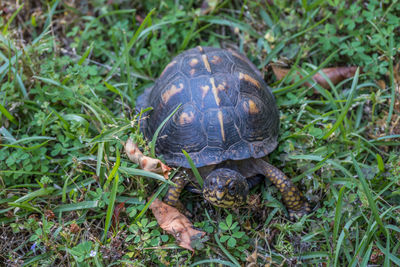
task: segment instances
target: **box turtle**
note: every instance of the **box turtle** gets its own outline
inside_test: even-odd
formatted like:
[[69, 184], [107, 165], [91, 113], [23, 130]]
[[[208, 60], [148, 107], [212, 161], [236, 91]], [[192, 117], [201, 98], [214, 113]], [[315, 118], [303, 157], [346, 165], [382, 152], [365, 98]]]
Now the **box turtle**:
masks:
[[[280, 190], [291, 219], [305, 214], [309, 211], [309, 207], [302, 194], [285, 174], [265, 160], [265, 156], [276, 148], [279, 128], [279, 114], [274, 97], [255, 66], [243, 55], [235, 51], [217, 48], [199, 46], [179, 54], [167, 65], [153, 87], [147, 89], [137, 100], [137, 109], [140, 110], [150, 106], [154, 108], [142, 119], [141, 130], [146, 138], [151, 140], [158, 126], [181, 104], [178, 110], [160, 131], [156, 144], [156, 153], [161, 155], [168, 165], [186, 168], [187, 172], [192, 175], [189, 164], [182, 150], [188, 153], [204, 179], [202, 193], [205, 199], [218, 207], [236, 207], [245, 203], [250, 189], [266, 177]], [[181, 173], [172, 179], [178, 186], [169, 188], [164, 201], [173, 206], [178, 206], [180, 193], [190, 179]]]

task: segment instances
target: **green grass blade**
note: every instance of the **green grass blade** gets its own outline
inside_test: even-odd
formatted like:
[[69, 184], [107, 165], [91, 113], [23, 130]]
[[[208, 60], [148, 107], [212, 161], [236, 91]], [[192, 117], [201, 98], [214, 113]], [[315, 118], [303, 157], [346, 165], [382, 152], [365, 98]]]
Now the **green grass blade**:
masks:
[[10, 114], [12, 113], [9, 113], [5, 107], [0, 103], [0, 111], [4, 116], [14, 124], [18, 126], [18, 122], [15, 118], [15, 117]]
[[164, 184], [158, 188], [158, 189], [152, 196], [146, 204], [145, 206], [135, 218], [133, 223], [136, 223], [145, 213], [148, 209], [151, 204], [158, 196], [167, 186], [166, 182], [165, 184]]
[[120, 153], [118, 147], [116, 150], [116, 162], [115, 162], [113, 167], [103, 187], [103, 190], [107, 190], [110, 183], [116, 174], [120, 166]]
[[395, 100], [396, 84], [394, 79], [393, 60], [393, 46], [394, 48], [393, 39], [393, 33], [390, 33], [389, 40], [388, 54], [389, 66], [390, 87], [391, 88], [390, 101], [389, 111], [387, 119], [387, 124], [386, 129], [390, 129], [390, 125], [392, 118], [394, 108]]
[[340, 223], [342, 212], [342, 208], [343, 196], [345, 188], [344, 186], [340, 189], [336, 207], [334, 223], [333, 237], [333, 241], [336, 242], [338, 234], [339, 226], [340, 228]]
[[230, 260], [237, 266], [241, 266], [240, 264], [232, 254], [222, 245], [219, 239], [218, 234], [214, 234], [214, 237], [219, 247]]
[[351, 88], [350, 93], [347, 100], [345, 105], [341, 113], [337, 119], [335, 123], [329, 131], [325, 134], [323, 138], [325, 139], [329, 138], [332, 133], [340, 126], [343, 120], [347, 114], [350, 107], [353, 101], [358, 82], [359, 74], [359, 68], [357, 68], [353, 81]]
[[101, 167], [102, 162], [104, 153], [104, 147], [105, 143], [104, 142], [100, 142], [99, 144], [98, 142], [98, 148], [96, 168], [96, 174], [99, 178], [100, 177]]
[[102, 238], [103, 242], [105, 242], [107, 238], [107, 234], [111, 224], [111, 221], [114, 210], [114, 208], [116, 197], [118, 187], [119, 177], [118, 173], [116, 173], [111, 192], [108, 205], [106, 216], [104, 233]]
[[318, 67], [312, 71], [307, 75], [302, 78], [296, 82], [292, 84], [282, 88], [278, 88], [273, 90], [273, 93], [277, 95], [283, 94], [286, 93], [307, 81], [313, 77], [319, 70], [326, 66], [339, 51], [340, 50], [336, 50], [327, 57]]
[[[231, 262], [217, 259], [208, 259], [206, 260], [202, 260], [195, 262], [190, 265], [190, 267], [201, 266], [211, 266], [210, 263], [217, 263], [219, 267], [220, 266], [224, 266], [237, 267], [237, 265], [232, 263]], [[208, 265], [203, 265], [206, 264]]]
[[88, 48], [79, 60], [78, 63], [78, 65], [82, 65], [91, 52], [93, 48], [93, 43], [94, 45], [93, 41]]
[[129, 175], [142, 176], [143, 176], [155, 179], [163, 182], [173, 186], [176, 186], [176, 184], [160, 175], [152, 172], [146, 171], [139, 169], [124, 167], [120, 167], [119, 170], [121, 172]]
[[194, 175], [201, 188], [203, 188], [204, 181], [203, 180], [196, 166], [195, 166], [193, 161], [188, 153], [184, 150], [182, 150], [182, 151], [190, 165]]
[[363, 173], [361, 170], [359, 165], [352, 154], [351, 154], [353, 165], [355, 168], [362, 186], [360, 189], [364, 192], [367, 198], [370, 208], [375, 219], [375, 220], [380, 227], [383, 232], [383, 233], [387, 234], [387, 231], [381, 219], [375, 202], [370, 189], [367, 183]]
[[[138, 40], [139, 36], [144, 29], [145, 26], [151, 21], [151, 17], [153, 13], [154, 13], [156, 9], [152, 9], [147, 15], [137, 30], [134, 35], [131, 39], [128, 44], [129, 45], [125, 47], [123, 52], [121, 53], [126, 55], [127, 51], [130, 51], [137, 40]], [[111, 70], [109, 72], [104, 80], [106, 81], [113, 75], [116, 70], [120, 65], [124, 59], [124, 57], [121, 57], [113, 66]]]
[[54, 210], [53, 208], [53, 212], [58, 213], [73, 211], [90, 209], [97, 208], [99, 205], [99, 201], [95, 200], [97, 201], [84, 201], [76, 203], [59, 205]]
[[2, 34], [5, 35], [6, 35], [7, 31], [9, 26], [15, 18], [19, 12], [20, 12], [24, 5], [24, 3], [22, 3], [19, 7], [12, 15], [8, 20], [6, 24], [3, 29]]
[[43, 196], [47, 196], [52, 195], [52, 192], [56, 189], [54, 188], [41, 188], [41, 189], [34, 191], [25, 195], [21, 197], [15, 201], [13, 202], [16, 203], [20, 203], [24, 202], [29, 201], [37, 197]]

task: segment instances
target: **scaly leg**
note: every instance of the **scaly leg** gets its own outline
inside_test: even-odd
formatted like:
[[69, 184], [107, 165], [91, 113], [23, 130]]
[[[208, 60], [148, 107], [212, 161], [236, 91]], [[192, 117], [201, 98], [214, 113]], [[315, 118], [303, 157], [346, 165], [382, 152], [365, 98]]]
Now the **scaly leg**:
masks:
[[262, 165], [264, 170], [264, 175], [278, 188], [282, 195], [285, 204], [288, 210], [289, 214], [290, 220], [295, 220], [296, 216], [301, 217], [309, 213], [310, 211], [309, 204], [305, 200], [302, 194], [288, 177], [281, 171], [272, 165], [264, 161], [263, 161]]
[[182, 174], [178, 174], [171, 180], [177, 185], [176, 187], [172, 186], [169, 187], [167, 192], [164, 198], [163, 197], [163, 202], [171, 206], [175, 207], [179, 210], [182, 211], [186, 211], [185, 207], [184, 206], [179, 200], [180, 195], [182, 191], [187, 183], [187, 181], [184, 175]]

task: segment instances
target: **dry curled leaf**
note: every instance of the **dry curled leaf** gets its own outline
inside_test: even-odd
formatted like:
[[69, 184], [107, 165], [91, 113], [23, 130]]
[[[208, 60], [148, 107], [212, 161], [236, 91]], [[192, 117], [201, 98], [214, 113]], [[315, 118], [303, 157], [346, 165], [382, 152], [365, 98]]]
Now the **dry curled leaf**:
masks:
[[139, 165], [141, 169], [163, 175], [165, 179], [168, 179], [169, 171], [170, 173], [171, 168], [166, 165], [159, 160], [143, 155], [136, 143], [133, 142], [131, 138], [129, 138], [125, 144], [125, 151], [129, 159], [133, 162]]
[[187, 217], [186, 217], [175, 208], [164, 203], [160, 200], [156, 198], [149, 207], [152, 211], [158, 223], [162, 229], [174, 236], [178, 243], [178, 245], [194, 252], [194, 250], [191, 245], [191, 241], [204, 236], [205, 232], [194, 229], [192, 224]]
[[[346, 79], [354, 76], [357, 69], [354, 65], [349, 67], [339, 67], [325, 68], [321, 70], [329, 79], [335, 85], [342, 81]], [[278, 67], [273, 65], [272, 68], [275, 75], [278, 80], [282, 79], [289, 73], [290, 69]], [[318, 73], [313, 76], [313, 80], [325, 89], [329, 89], [330, 87], [326, 79], [319, 73]], [[310, 83], [306, 82], [305, 85], [311, 87]], [[301, 76], [299, 77], [304, 78], [299, 72], [296, 73]]]

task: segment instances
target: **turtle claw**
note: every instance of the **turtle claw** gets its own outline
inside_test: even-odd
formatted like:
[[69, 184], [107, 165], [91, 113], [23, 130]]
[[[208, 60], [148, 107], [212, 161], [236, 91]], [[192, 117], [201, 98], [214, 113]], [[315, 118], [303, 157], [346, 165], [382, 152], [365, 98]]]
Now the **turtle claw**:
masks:
[[288, 209], [289, 215], [289, 219], [292, 221], [296, 221], [302, 217], [310, 213], [311, 211], [311, 210], [308, 203], [306, 201], [303, 206], [302, 206], [298, 209]]

